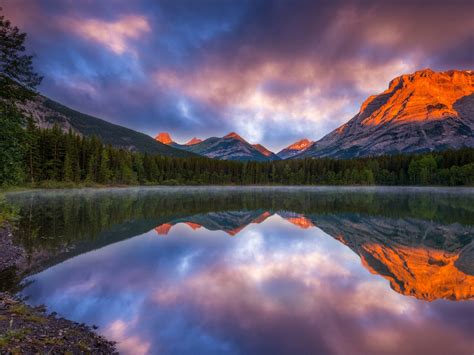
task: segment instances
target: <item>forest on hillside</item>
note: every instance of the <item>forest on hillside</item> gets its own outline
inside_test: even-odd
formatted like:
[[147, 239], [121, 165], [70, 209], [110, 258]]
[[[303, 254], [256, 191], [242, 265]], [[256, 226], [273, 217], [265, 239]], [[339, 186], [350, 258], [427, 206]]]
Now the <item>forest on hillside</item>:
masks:
[[10, 137], [18, 143], [14, 145], [18, 159], [8, 170], [2, 169], [0, 180], [2, 185], [20, 185], [28, 183], [40, 186], [48, 186], [48, 182], [65, 182], [73, 186], [77, 184], [129, 185], [144, 184], [183, 185], [338, 185], [441, 185], [453, 186], [474, 184], [474, 148], [414, 155], [397, 155], [341, 160], [327, 158], [265, 162], [243, 162], [215, 160], [203, 157], [189, 158], [176, 158], [124, 150], [105, 145], [96, 137], [83, 137], [71, 132], [65, 133], [57, 126], [50, 129], [38, 129], [30, 119], [24, 128], [19, 127], [16, 131], [17, 137]]

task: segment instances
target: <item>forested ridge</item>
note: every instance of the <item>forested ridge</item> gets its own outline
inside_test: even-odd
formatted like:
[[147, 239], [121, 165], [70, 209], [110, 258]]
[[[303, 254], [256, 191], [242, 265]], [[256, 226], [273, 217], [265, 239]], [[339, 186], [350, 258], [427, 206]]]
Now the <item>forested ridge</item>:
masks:
[[113, 184], [157, 184], [176, 185], [180, 184], [199, 185], [213, 184], [222, 185], [272, 184], [311, 185], [315, 184], [406, 185], [446, 185], [453, 186], [474, 184], [474, 148], [415, 155], [400, 155], [353, 159], [349, 160], [321, 159], [290, 160], [270, 162], [243, 162], [215, 160], [203, 157], [189, 158], [176, 158], [129, 151], [105, 145], [96, 137], [85, 137], [69, 132], [64, 134], [58, 126], [51, 129], [38, 129], [30, 119], [25, 128], [17, 132], [23, 136], [18, 147], [23, 158], [15, 163], [16, 176], [9, 179], [3, 176], [2, 184], [16, 184], [53, 182]]

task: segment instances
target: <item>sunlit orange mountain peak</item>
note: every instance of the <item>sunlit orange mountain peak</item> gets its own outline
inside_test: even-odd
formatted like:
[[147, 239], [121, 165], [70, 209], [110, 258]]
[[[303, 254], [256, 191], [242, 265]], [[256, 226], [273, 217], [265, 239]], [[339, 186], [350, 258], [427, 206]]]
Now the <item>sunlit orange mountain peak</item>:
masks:
[[187, 146], [194, 145], [202, 142], [202, 140], [198, 138], [194, 137], [186, 143], [184, 144]]
[[164, 144], [170, 145], [170, 144], [174, 143], [174, 142], [171, 137], [169, 133], [165, 132], [161, 132], [155, 137], [155, 141], [156, 140]]
[[473, 75], [466, 71], [435, 72], [429, 68], [410, 74], [403, 75], [391, 81], [388, 89], [381, 94], [371, 96], [362, 104], [359, 116], [360, 124], [373, 126], [387, 123], [393, 121], [405, 122], [414, 121], [437, 120], [445, 118], [458, 118], [462, 113], [458, 112], [455, 106], [458, 100], [474, 93]]
[[231, 138], [239, 140], [243, 142], [246, 142], [242, 137], [235, 132], [232, 132], [224, 136], [224, 138]]
[[474, 147], [474, 74], [470, 71], [452, 70], [444, 72], [436, 72], [430, 69], [424, 69], [411, 74], [401, 75], [390, 82], [388, 89], [379, 94], [370, 96], [361, 106], [360, 110], [353, 118], [318, 141], [302, 153], [297, 155], [298, 158], [313, 157], [328, 157], [346, 158], [387, 154], [424, 152], [451, 148]]
[[304, 138], [294, 143], [283, 149], [279, 152], [277, 154], [280, 158], [285, 159], [289, 158], [295, 155], [297, 155], [308, 149], [314, 142]]
[[298, 150], [302, 150], [308, 148], [313, 142], [305, 138], [294, 143], [286, 148], [287, 149]]

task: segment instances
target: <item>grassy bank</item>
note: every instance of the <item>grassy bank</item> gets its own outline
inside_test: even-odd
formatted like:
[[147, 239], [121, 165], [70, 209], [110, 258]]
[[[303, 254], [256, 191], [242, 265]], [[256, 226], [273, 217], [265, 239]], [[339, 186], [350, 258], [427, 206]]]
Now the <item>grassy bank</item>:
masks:
[[30, 307], [21, 300], [7, 293], [0, 292], [0, 348], [2, 352], [15, 354], [34, 353], [48, 354], [53, 353], [71, 354], [82, 353], [90, 353], [111, 354], [116, 353], [115, 344], [96, 334], [93, 329], [88, 326], [57, 317], [55, 313], [47, 314], [44, 307]]

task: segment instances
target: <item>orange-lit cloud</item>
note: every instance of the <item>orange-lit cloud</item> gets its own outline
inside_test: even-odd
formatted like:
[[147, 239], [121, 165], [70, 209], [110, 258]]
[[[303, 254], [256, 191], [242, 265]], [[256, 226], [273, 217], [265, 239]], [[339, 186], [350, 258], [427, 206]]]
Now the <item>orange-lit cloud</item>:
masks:
[[150, 24], [144, 16], [134, 15], [127, 15], [121, 17], [115, 21], [108, 22], [104, 20], [92, 19], [63, 19], [63, 25], [85, 39], [93, 41], [103, 45], [116, 54], [120, 55], [126, 52], [136, 53], [132, 41], [140, 38], [151, 30]]

